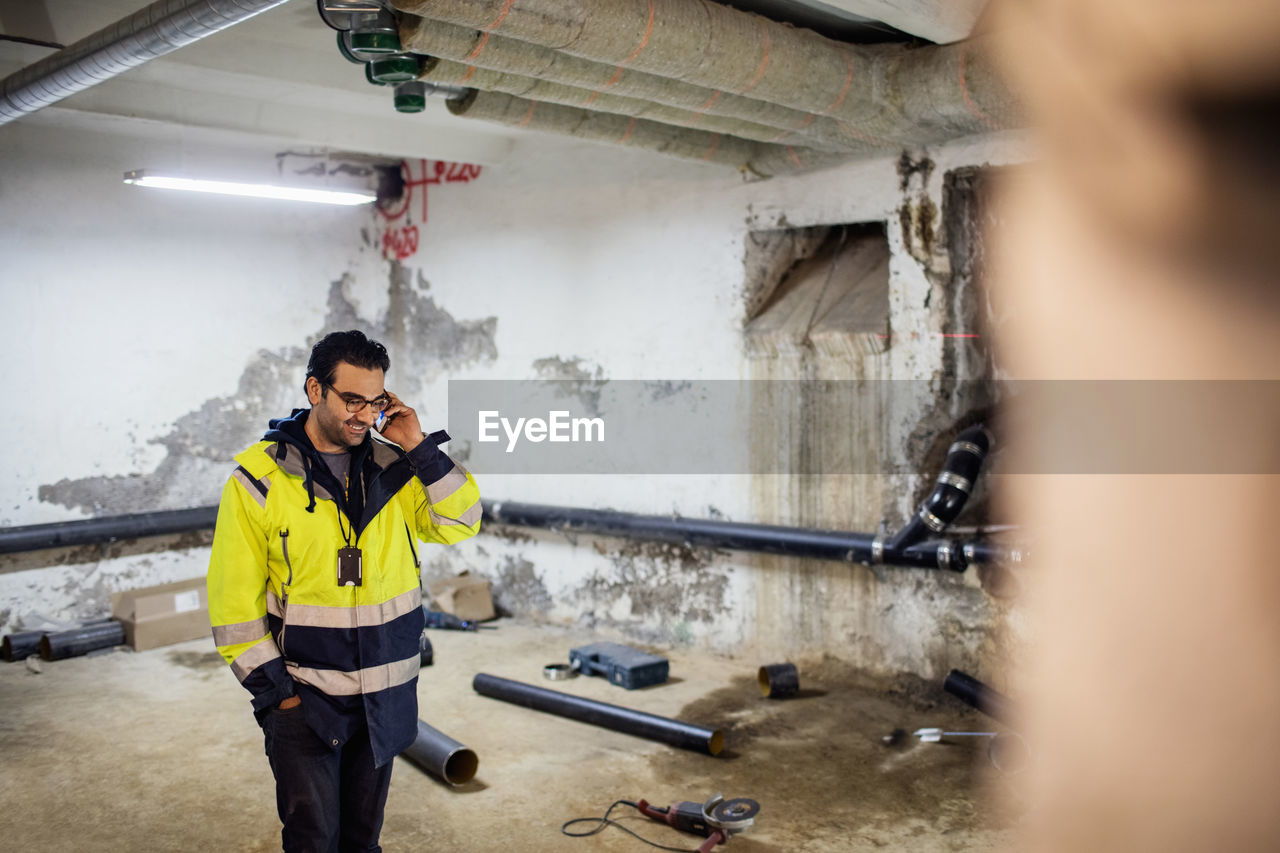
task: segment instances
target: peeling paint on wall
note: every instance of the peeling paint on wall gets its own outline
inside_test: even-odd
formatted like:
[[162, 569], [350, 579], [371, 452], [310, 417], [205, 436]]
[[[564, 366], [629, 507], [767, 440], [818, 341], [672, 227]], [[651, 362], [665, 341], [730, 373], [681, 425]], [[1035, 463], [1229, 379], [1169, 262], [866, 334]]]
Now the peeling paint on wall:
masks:
[[193, 507], [215, 503], [230, 469], [232, 457], [265, 433], [269, 419], [279, 417], [306, 403], [302, 388], [310, 345], [327, 331], [357, 328], [388, 345], [395, 366], [402, 366], [398, 375], [414, 386], [401, 392], [414, 395], [442, 372], [497, 358], [495, 317], [459, 321], [426, 294], [429, 285], [419, 272], [415, 282], [406, 268], [392, 263], [387, 285], [390, 296], [385, 314], [371, 321], [361, 316], [357, 306], [346, 293], [351, 283], [348, 276], [330, 283], [324, 329], [301, 345], [273, 351], [259, 350], [242, 373], [235, 394], [210, 399], [198, 409], [180, 417], [170, 432], [149, 442], [163, 446], [167, 454], [154, 471], [129, 475], [67, 479], [38, 487], [39, 499], [99, 516]]
[[590, 625], [603, 624], [615, 626], [638, 638], [658, 642], [689, 642], [689, 623], [710, 624], [723, 617], [728, 607], [729, 579], [724, 570], [714, 565], [715, 553], [708, 550], [658, 543], [628, 542], [617, 548], [609, 548], [605, 541], [597, 540], [594, 544], [596, 552], [608, 560], [613, 569], [607, 574], [595, 573], [574, 591], [572, 598], [583, 614], [583, 621]]
[[577, 398], [582, 404], [587, 414], [600, 417], [600, 396], [608, 381], [601, 366], [590, 363], [579, 357], [564, 358], [553, 356], [534, 360], [533, 365], [536, 375], [540, 378], [549, 381], [557, 390], [558, 395], [567, 398]]
[[501, 615], [545, 617], [551, 608], [553, 600], [532, 562], [522, 556], [505, 555], [498, 564], [496, 576], [492, 581], [492, 590], [495, 607]]

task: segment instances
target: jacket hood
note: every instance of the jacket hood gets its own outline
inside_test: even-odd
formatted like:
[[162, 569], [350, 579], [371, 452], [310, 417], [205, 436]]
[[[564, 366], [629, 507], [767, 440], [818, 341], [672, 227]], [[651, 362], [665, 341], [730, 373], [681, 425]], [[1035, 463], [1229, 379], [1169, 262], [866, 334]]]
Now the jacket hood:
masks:
[[[282, 442], [297, 448], [301, 456], [304, 470], [304, 481], [309, 500], [307, 511], [313, 513], [315, 506], [314, 482], [318, 479], [345, 511], [359, 519], [363, 502], [363, 482], [350, 495], [334, 477], [304, 429], [311, 410], [298, 408], [285, 418], [271, 419], [263, 439], [272, 442]], [[370, 440], [367, 435], [361, 444], [351, 449], [351, 476], [363, 477], [363, 463], [368, 454]]]

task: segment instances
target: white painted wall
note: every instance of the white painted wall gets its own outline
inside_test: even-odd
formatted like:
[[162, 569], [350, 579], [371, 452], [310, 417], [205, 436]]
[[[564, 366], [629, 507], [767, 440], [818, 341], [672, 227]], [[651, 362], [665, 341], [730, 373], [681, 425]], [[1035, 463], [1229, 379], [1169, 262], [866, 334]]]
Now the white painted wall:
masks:
[[[221, 446], [243, 446], [258, 438], [265, 419], [301, 402], [301, 359], [329, 318], [386, 329], [393, 362], [388, 385], [409, 393], [430, 426], [444, 425], [448, 378], [539, 379], [534, 362], [555, 357], [610, 379], [741, 379], [749, 375], [743, 343], [743, 246], [750, 229], [825, 223], [887, 221], [892, 250], [891, 291], [895, 331], [926, 325], [924, 271], [902, 248], [895, 217], [903, 198], [893, 157], [818, 174], [746, 184], [735, 173], [644, 154], [528, 137], [506, 165], [485, 167], [475, 181], [430, 185], [426, 221], [415, 197], [407, 218], [390, 225], [370, 211], [287, 209], [241, 201], [163, 196], [119, 184], [120, 173], [161, 160], [218, 160], [258, 168], [271, 152], [208, 150], [191, 140], [75, 132], [35, 120], [0, 128], [0, 304], [9, 334], [0, 343], [12, 398], [28, 402], [1, 453], [7, 482], [0, 524], [18, 525], [214, 502], [225, 467]], [[526, 536], [484, 536], [449, 551], [429, 551], [427, 572], [435, 577], [468, 568], [493, 578], [499, 603], [509, 609], [640, 641], [786, 654], [833, 653], [875, 668], [936, 674], [938, 666], [968, 664], [990, 652], [1004, 616], [971, 579], [889, 571], [878, 580], [863, 568], [771, 566], [747, 555], [700, 553], [533, 532]], [[65, 555], [0, 558], [0, 631], [32, 612], [63, 618], [91, 615], [114, 589], [202, 574], [207, 547], [104, 558]], [[514, 500], [753, 521], [750, 477], [488, 477], [480, 475], [485, 494]], [[73, 508], [40, 500], [41, 487], [105, 476], [134, 478], [140, 505]], [[938, 163], [926, 191], [939, 203], [942, 175], [953, 166], [1016, 161], [1027, 154], [1018, 139], [999, 137], [926, 152]], [[397, 298], [479, 347], [458, 364], [385, 314]], [[889, 376], [927, 377], [939, 359], [940, 344], [926, 334], [889, 352]], [[418, 247], [398, 271], [380, 256], [379, 241], [387, 228], [417, 227]], [[929, 641], [949, 619], [959, 644], [953, 656]], [[189, 435], [209, 424], [222, 424], [212, 448], [198, 448]], [[825, 614], [839, 632], [823, 637], [824, 608], [871, 614], [852, 627], [847, 614]], [[811, 626], [783, 637], [762, 625], [789, 621]], [[865, 508], [864, 518], [907, 511], [903, 506]], [[80, 491], [109, 495], [111, 483], [96, 479]], [[761, 620], [759, 608], [776, 603], [783, 620]], [[792, 597], [778, 593], [777, 579], [794, 575]]]

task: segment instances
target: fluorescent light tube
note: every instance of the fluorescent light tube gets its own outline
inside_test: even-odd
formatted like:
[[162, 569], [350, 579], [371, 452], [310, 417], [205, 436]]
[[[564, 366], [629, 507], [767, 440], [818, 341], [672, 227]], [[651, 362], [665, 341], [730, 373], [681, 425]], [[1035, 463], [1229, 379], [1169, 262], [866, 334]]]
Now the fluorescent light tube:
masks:
[[377, 198], [372, 192], [341, 191], [292, 187], [264, 184], [254, 184], [194, 179], [170, 176], [151, 175], [142, 170], [125, 172], [124, 183], [138, 186], [250, 197], [322, 203], [350, 206], [370, 203]]

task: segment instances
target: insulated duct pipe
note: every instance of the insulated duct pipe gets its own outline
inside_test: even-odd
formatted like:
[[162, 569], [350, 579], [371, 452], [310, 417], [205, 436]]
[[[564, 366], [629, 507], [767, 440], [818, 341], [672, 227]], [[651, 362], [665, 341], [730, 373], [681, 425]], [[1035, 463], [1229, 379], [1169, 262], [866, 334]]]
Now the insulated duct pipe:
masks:
[[930, 143], [1017, 125], [1021, 119], [1019, 108], [995, 69], [992, 47], [983, 39], [910, 49], [894, 45], [861, 46], [834, 41], [809, 30], [797, 28], [704, 0], [650, 0], [649, 4], [616, 0], [473, 0], [391, 0], [395, 7], [411, 14], [524, 41], [615, 68], [617, 73], [636, 70], [845, 122], [869, 137], [902, 142]]
[[[856, 152], [885, 149], [896, 144], [890, 140], [874, 139], [833, 119], [754, 99], [575, 57], [539, 45], [403, 13], [400, 18], [401, 43], [419, 54], [450, 61], [466, 70], [457, 75], [453, 66], [427, 68], [426, 79], [441, 78], [460, 85], [608, 112], [621, 112], [613, 99], [620, 97], [686, 111], [696, 116], [719, 118], [773, 128], [773, 134], [760, 141]], [[575, 102], [549, 86], [555, 85], [581, 90], [585, 94]], [[514, 80], [527, 81], [522, 92]]]
[[159, 0], [132, 15], [96, 32], [52, 55], [21, 69], [0, 82], [0, 126], [115, 76], [229, 27], [288, 0]]
[[473, 689], [482, 695], [648, 739], [658, 741], [681, 748], [717, 755], [723, 749], [723, 735], [720, 731], [611, 704], [583, 698], [479, 672], [473, 679]]
[[447, 736], [419, 719], [417, 723], [417, 735], [414, 743], [402, 753], [408, 759], [432, 775], [451, 785], [462, 785], [474, 778], [478, 768], [478, 758], [473, 750]]
[[910, 567], [964, 571], [969, 565], [999, 562], [1020, 562], [1022, 553], [986, 542], [930, 541], [916, 543], [891, 556], [881, 553], [878, 559], [875, 534], [810, 529], [664, 516], [651, 516], [613, 511], [496, 501], [485, 505], [484, 519], [492, 523], [547, 529], [561, 532], [594, 534], [696, 547], [716, 548], [859, 563], [867, 566], [880, 561]]
[[848, 159], [849, 155], [825, 154], [804, 148], [753, 142], [734, 136], [691, 129], [653, 121], [535, 101], [494, 92], [473, 91], [468, 97], [446, 102], [452, 114], [578, 138], [640, 148], [685, 159], [717, 163], [765, 177], [838, 164]]
[[193, 509], [162, 511], [20, 527], [0, 529], [0, 554], [93, 544], [102, 544], [116, 541], [212, 529], [216, 520], [218, 506], [208, 506]]

